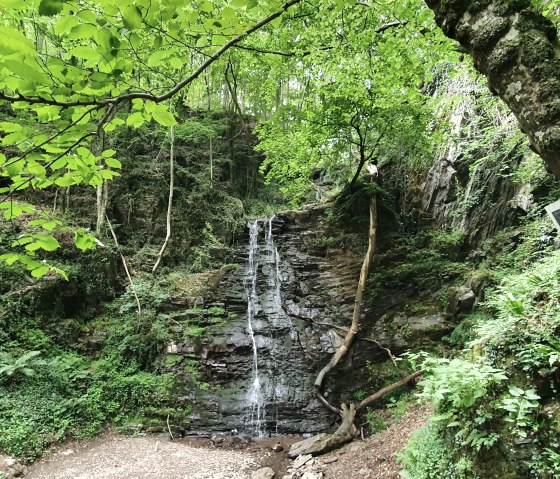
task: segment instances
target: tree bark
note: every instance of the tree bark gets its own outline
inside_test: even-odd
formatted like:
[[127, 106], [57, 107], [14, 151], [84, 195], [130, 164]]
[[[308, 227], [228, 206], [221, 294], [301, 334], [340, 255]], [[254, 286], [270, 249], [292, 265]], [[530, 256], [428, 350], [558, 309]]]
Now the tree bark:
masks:
[[[317, 394], [323, 399], [321, 392], [324, 378], [338, 363], [345, 355], [352, 344], [354, 339], [358, 332], [362, 311], [363, 294], [365, 289], [371, 263], [375, 252], [377, 228], [377, 199], [376, 194], [373, 194], [370, 203], [370, 219], [368, 239], [368, 248], [362, 264], [360, 275], [355, 297], [354, 307], [352, 321], [351, 325], [342, 343], [326, 365], [322, 368], [317, 377], [314, 384]], [[377, 177], [377, 170], [374, 166], [375, 170], [371, 170], [375, 182]]]
[[171, 222], [173, 198], [174, 180], [174, 127], [170, 126], [170, 177], [169, 188], [168, 205], [166, 217], [166, 236], [163, 245], [158, 253], [157, 258], [152, 270], [152, 274], [155, 274], [166, 250], [171, 237]]
[[436, 21], [447, 36], [458, 41], [473, 58], [476, 68], [487, 77], [490, 89], [505, 101], [517, 118], [521, 128], [528, 136], [532, 149], [543, 158], [549, 171], [560, 180], [560, 48], [555, 27], [550, 20], [534, 11], [529, 0], [424, 0], [435, 13]]

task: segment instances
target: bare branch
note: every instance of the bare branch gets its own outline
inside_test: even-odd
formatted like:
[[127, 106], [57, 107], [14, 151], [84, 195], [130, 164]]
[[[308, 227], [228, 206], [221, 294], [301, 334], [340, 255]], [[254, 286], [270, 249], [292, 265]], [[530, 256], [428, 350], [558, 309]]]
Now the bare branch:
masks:
[[356, 407], [356, 411], [361, 409], [376, 401], [388, 393], [414, 380], [420, 376], [424, 374], [424, 370], [420, 370], [399, 381], [392, 384], [383, 388], [377, 392], [369, 396], [360, 402]]

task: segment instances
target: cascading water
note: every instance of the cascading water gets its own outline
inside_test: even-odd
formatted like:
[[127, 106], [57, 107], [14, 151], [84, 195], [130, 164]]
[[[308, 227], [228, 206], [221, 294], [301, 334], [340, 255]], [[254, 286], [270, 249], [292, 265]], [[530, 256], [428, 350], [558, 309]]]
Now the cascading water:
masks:
[[245, 278], [245, 288], [247, 295], [247, 330], [251, 339], [253, 356], [252, 363], [252, 372], [251, 385], [248, 396], [248, 416], [246, 422], [246, 426], [251, 429], [254, 434], [261, 435], [264, 433], [265, 413], [265, 405], [259, 374], [257, 345], [253, 328], [253, 321], [255, 316], [258, 312], [257, 275], [259, 266], [258, 259], [258, 248], [259, 224], [257, 219], [248, 223], [250, 236], [248, 257]]
[[[276, 363], [278, 335], [288, 330], [293, 337], [293, 324], [282, 309], [281, 288], [281, 272], [280, 255], [274, 242], [273, 227], [274, 216], [266, 219], [253, 220], [248, 223], [249, 237], [248, 256], [245, 273], [245, 290], [247, 298], [247, 332], [251, 339], [252, 353], [252, 362], [251, 383], [247, 396], [247, 412], [245, 420], [245, 429], [252, 434], [262, 436], [267, 432], [267, 422], [275, 423], [278, 428], [277, 411], [273, 415], [274, 419], [267, 421], [267, 406], [273, 406], [282, 392], [282, 375]], [[258, 352], [259, 344], [269, 344], [269, 352], [266, 358], [260, 358]], [[267, 335], [259, 334], [263, 323], [267, 323]], [[259, 237], [264, 229], [264, 243], [259, 246]], [[259, 331], [255, 330], [258, 323]]]

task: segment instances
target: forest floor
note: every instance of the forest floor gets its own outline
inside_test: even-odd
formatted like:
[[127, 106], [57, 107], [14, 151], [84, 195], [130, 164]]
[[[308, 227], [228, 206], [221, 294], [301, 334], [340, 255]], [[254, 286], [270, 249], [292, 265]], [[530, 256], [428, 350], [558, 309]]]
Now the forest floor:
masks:
[[[291, 444], [299, 439], [294, 437], [273, 438], [254, 441], [242, 448], [220, 445], [215, 446], [208, 440], [188, 440], [171, 441], [167, 438], [154, 436], [132, 437], [109, 433], [92, 440], [68, 443], [56, 452], [34, 464], [25, 475], [25, 479], [251, 479], [252, 472], [264, 466], [271, 467], [276, 473], [275, 478], [281, 479], [284, 474], [292, 473], [294, 478], [300, 477], [304, 469], [323, 473], [325, 479], [399, 479], [399, 466], [394, 454], [403, 449], [410, 435], [426, 422], [429, 412], [428, 407], [415, 407], [387, 429], [364, 440], [358, 440], [342, 448], [312, 460], [300, 470], [294, 470], [294, 461], [288, 460], [286, 452]], [[284, 446], [285, 452], [272, 452], [271, 447], [276, 441]]]

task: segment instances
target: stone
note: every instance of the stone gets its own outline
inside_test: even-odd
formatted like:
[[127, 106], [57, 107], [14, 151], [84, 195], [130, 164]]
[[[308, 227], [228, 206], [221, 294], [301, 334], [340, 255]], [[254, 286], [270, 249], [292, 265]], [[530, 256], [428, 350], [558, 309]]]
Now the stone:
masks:
[[10, 457], [6, 457], [3, 462], [3, 468], [5, 472], [5, 477], [8, 479], [23, 477], [27, 472], [27, 467], [21, 463], [18, 459]]
[[323, 472], [319, 471], [306, 471], [301, 478], [302, 479], [323, 479], [324, 475]]
[[476, 295], [470, 287], [466, 285], [463, 285], [457, 288], [450, 288], [449, 292], [450, 294], [450, 301], [448, 307], [448, 311], [455, 317], [460, 314], [467, 314], [472, 312], [476, 303]]
[[326, 464], [330, 464], [338, 461], [338, 457], [330, 457], [332, 458], [327, 458], [323, 460], [323, 463]]
[[293, 458], [305, 454], [318, 455], [335, 449], [353, 440], [352, 436], [337, 435], [323, 433], [293, 444], [290, 449], [288, 457]]
[[276, 444], [272, 446], [272, 450], [275, 452], [280, 452], [284, 451], [284, 448], [280, 443], [276, 443]]
[[308, 454], [306, 455], [299, 455], [295, 460], [292, 465], [293, 469], [298, 469], [305, 465], [307, 463], [312, 459], [312, 455]]
[[9, 458], [4, 459], [3, 463], [5, 468], [11, 468], [18, 464], [19, 461], [16, 459], [11, 457], [7, 457]]
[[275, 477], [275, 473], [273, 469], [269, 467], [264, 467], [260, 469], [257, 469], [259, 470], [253, 472], [251, 478], [254, 479], [272, 479]]

